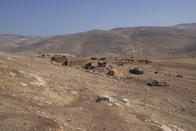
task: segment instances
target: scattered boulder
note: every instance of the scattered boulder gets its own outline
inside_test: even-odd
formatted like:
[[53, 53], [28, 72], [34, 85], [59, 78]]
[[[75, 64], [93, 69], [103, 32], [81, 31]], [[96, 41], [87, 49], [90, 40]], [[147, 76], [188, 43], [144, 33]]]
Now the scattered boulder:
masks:
[[129, 73], [136, 74], [143, 74], [144, 72], [145, 71], [141, 68], [136, 68], [129, 70]]
[[160, 82], [156, 80], [152, 79], [149, 79], [147, 82], [148, 85], [151, 86], [169, 86], [169, 84], [168, 83], [164, 81], [160, 81]]
[[63, 65], [67, 65], [68, 63], [68, 58], [66, 56], [62, 55], [56, 55], [52, 57], [51, 60], [52, 61], [57, 63], [61, 63]]
[[153, 79], [149, 79], [147, 82], [148, 85], [151, 86], [158, 86], [159, 84], [159, 82], [158, 81]]
[[98, 96], [96, 100], [96, 102], [105, 101], [112, 103], [116, 102], [118, 101], [114, 98], [109, 96], [104, 95], [102, 96]]
[[98, 66], [101, 67], [105, 67], [106, 65], [106, 61], [104, 60], [99, 60], [98, 62]]

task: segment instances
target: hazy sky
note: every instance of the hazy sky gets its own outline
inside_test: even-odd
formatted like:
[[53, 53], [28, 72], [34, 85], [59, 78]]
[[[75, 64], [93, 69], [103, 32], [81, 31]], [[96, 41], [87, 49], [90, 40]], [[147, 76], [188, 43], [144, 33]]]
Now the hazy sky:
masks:
[[177, 24], [182, 23], [192, 23], [196, 22], [196, 0], [0, 0], [0, 34], [12, 34], [33, 35], [37, 35], [46, 36], [58, 34], [66, 34], [86, 31], [96, 29], [110, 29], [118, 27], [139, 26], [168, 26]]

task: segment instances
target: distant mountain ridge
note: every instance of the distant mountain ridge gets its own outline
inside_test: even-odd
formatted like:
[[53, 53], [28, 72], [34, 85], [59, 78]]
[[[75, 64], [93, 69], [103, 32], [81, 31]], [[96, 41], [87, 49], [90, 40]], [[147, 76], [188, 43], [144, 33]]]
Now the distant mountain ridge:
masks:
[[179, 24], [174, 26], [174, 28], [179, 29], [191, 31], [196, 31], [196, 23], [192, 23], [188, 24]]
[[2, 47], [2, 37], [0, 34], [0, 49], [4, 48], [3, 51], [14, 53], [64, 53], [73, 55], [84, 56], [90, 56], [94, 55], [105, 56], [114, 56], [137, 55], [146, 55], [153, 56], [162, 55], [166, 56], [177, 55], [196, 55], [196, 22], [191, 24], [181, 24], [170, 27], [135, 27], [117, 28], [110, 30], [94, 30], [86, 32], [79, 33], [67, 35], [63, 35], [53, 36], [46, 38], [42, 38], [38, 37], [32, 38], [27, 37], [26, 40], [18, 44], [14, 41], [14, 45], [10, 45], [10, 47], [6, 48]]

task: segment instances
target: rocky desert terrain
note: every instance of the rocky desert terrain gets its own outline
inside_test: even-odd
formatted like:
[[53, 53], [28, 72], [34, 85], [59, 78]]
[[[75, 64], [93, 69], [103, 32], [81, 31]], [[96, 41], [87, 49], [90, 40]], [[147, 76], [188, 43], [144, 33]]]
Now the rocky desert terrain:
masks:
[[181, 24], [169, 27], [132, 27], [118, 28], [110, 30], [96, 30], [73, 34], [62, 35], [46, 37], [32, 36], [12, 35], [0, 34], [0, 130], [27, 131], [102, 131], [196, 131], [196, 23], [191, 24]]
[[[98, 57], [93, 58], [87, 57], [66, 56], [69, 61], [67, 65], [62, 65], [51, 61], [52, 54], [47, 54], [41, 55], [36, 54], [27, 56], [22, 55], [10, 54], [0, 52], [0, 130], [12, 130], [16, 131], [31, 130], [39, 131], [43, 130], [74, 131], [159, 131], [196, 131], [196, 125], [196, 57], [192, 56], [166, 56], [158, 57], [142, 56], [129, 57], [131, 56], [121, 57], [106, 57], [104, 60], [108, 63], [103, 67], [99, 67], [100, 72], [92, 69], [98, 69], [97, 62], [102, 58]], [[147, 85], [148, 79], [154, 79], [165, 84], [155, 86], [151, 86]], [[128, 71], [136, 67], [143, 68], [144, 74], [132, 74]], [[85, 64], [91, 63], [94, 68], [85, 69]], [[114, 72], [107, 73], [112, 70]]]

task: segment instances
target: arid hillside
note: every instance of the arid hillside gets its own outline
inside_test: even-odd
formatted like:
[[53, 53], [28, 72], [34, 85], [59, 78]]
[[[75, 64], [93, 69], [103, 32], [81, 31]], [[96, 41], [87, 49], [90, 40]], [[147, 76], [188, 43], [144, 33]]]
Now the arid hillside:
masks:
[[196, 55], [196, 24], [181, 24], [171, 27], [136, 27], [118, 28], [106, 31], [107, 30], [96, 30], [74, 34], [67, 35], [53, 36], [46, 38], [44, 38], [38, 41], [31, 41], [30, 43], [19, 45], [14, 43], [14, 45], [2, 44], [10, 47], [4, 47], [5, 51], [13, 53], [63, 53], [81, 56], [90, 56], [94, 55], [103, 56], [125, 56], [129, 55], [140, 56], [146, 55], [151, 56], [171, 56]]
[[22, 46], [26, 45], [30, 45], [36, 43], [42, 39], [41, 37], [35, 36], [28, 36], [16, 35], [0, 34], [0, 51], [8, 52], [10, 50], [14, 48], [22, 47]]
[[[0, 130], [43, 130], [88, 131], [179, 131], [196, 131], [196, 125], [196, 61], [196, 57], [110, 57], [104, 58], [92, 57], [80, 57], [68, 56], [69, 61], [67, 66], [56, 63], [51, 61], [52, 54], [43, 55], [25, 56], [11, 55], [0, 52]], [[139, 67], [144, 70], [143, 74], [133, 74], [128, 70]], [[147, 83], [151, 78], [160, 81], [154, 86], [149, 86]], [[97, 67], [97, 63], [104, 64], [104, 67]], [[103, 63], [98, 60], [103, 60], [107, 63]]]

